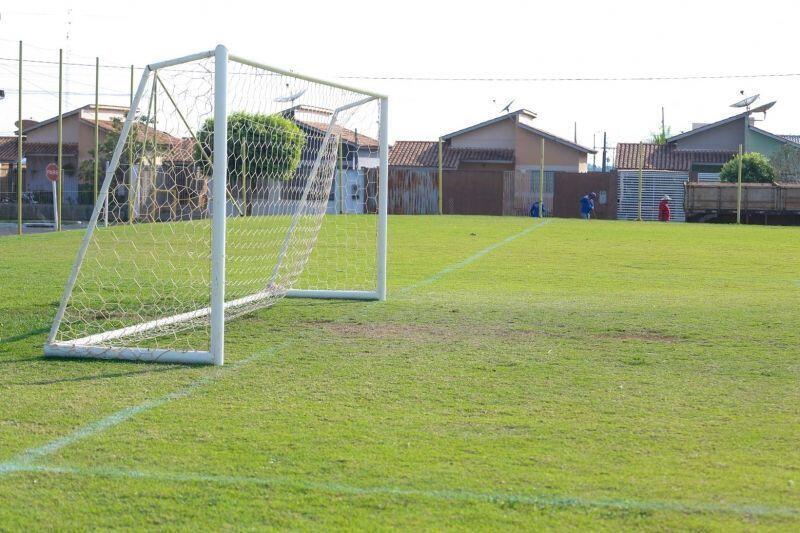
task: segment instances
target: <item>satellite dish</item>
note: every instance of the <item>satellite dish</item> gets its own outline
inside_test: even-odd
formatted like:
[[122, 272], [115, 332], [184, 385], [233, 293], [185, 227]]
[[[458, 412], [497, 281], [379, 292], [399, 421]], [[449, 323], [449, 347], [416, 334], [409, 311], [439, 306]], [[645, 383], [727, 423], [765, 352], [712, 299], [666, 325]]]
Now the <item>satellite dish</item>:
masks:
[[754, 94], [756, 95], [748, 96], [741, 100], [731, 104], [731, 107], [737, 108], [741, 108], [743, 107], [749, 109], [749, 106], [755, 102], [760, 96], [760, 94]]
[[501, 109], [501, 113], [503, 112], [510, 113], [510, 109], [511, 105], [515, 102], [515, 99], [510, 100], [507, 105]]
[[299, 91], [286, 96], [275, 98], [275, 102], [279, 102], [283, 103], [286, 102], [290, 102], [294, 105], [294, 101], [301, 97], [305, 93], [307, 89], [303, 89]]

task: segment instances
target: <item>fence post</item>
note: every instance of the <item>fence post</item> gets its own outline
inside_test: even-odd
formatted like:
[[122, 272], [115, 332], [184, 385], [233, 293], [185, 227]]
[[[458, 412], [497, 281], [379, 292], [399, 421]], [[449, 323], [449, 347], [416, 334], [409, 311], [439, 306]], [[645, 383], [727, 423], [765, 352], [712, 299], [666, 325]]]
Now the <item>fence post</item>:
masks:
[[740, 143], [738, 151], [738, 166], [737, 189], [737, 205], [736, 218], [737, 224], [741, 224], [741, 212], [742, 190], [742, 176], [743, 154], [743, 147]]
[[[128, 194], [128, 223], [133, 224], [134, 220], [136, 203], [138, 205], [138, 188], [134, 182], [133, 140], [127, 138], [128, 168], [129, 179]], [[129, 109], [133, 106], [134, 90], [134, 65], [130, 65], [130, 98]]]
[[638, 177], [638, 195], [637, 218], [638, 221], [643, 221], [642, 207], [643, 197], [643, 173], [644, 157], [643, 144], [640, 140], [639, 146]]
[[63, 111], [62, 107], [63, 85], [63, 49], [59, 49], [59, 63], [58, 86], [58, 132], [57, 147], [58, 185], [58, 218], [56, 222], [56, 230], [59, 231], [62, 229], [62, 223], [63, 215], [62, 211], [63, 201], [63, 172], [62, 168], [63, 162]]
[[543, 218], [543, 213], [544, 209], [543, 202], [544, 176], [544, 169], [545, 161], [544, 157], [545, 151], [545, 140], [543, 137], [541, 140], [540, 169], [539, 192], [539, 219]]
[[443, 152], [442, 139], [441, 136], [438, 140], [438, 214], [441, 215], [443, 214]]
[[99, 100], [99, 57], [96, 57], [95, 74], [95, 100], [94, 119], [95, 123], [94, 132], [94, 166], [93, 189], [93, 197], [96, 201], [98, 194], [99, 159], [99, 116], [98, 112]]
[[23, 43], [19, 41], [18, 91], [18, 149], [17, 172], [17, 196], [18, 234], [23, 235], [23, 214], [22, 195], [23, 179], [22, 170], [23, 148], [22, 101], [23, 96], [22, 89], [22, 70], [23, 62], [22, 55]]

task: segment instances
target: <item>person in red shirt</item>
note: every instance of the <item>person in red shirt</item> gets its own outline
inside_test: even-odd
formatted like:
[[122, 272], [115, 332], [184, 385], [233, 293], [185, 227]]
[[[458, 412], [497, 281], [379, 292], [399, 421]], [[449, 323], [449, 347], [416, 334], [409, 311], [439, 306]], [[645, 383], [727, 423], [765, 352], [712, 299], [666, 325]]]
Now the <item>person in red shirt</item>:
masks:
[[671, 199], [668, 195], [664, 195], [661, 200], [659, 204], [659, 212], [658, 219], [659, 221], [668, 222], [670, 221], [671, 212], [670, 208], [669, 203]]

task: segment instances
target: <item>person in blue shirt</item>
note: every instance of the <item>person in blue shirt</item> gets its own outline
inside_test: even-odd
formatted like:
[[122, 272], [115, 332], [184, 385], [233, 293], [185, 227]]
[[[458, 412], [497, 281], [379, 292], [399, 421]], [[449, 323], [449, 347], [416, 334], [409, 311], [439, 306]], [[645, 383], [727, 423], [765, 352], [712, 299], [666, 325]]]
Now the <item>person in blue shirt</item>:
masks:
[[598, 196], [593, 192], [583, 196], [580, 200], [580, 207], [581, 217], [588, 220], [592, 217], [595, 208], [594, 201]]

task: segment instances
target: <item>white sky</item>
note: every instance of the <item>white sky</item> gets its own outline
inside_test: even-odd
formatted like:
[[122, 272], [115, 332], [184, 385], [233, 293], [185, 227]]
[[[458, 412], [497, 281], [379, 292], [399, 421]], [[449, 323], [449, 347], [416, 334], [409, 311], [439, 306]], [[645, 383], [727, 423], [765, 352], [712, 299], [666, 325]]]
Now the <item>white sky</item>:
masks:
[[[23, 39], [27, 58], [56, 60], [58, 47], [64, 47], [66, 61], [91, 63], [98, 54], [102, 63], [142, 64], [207, 49], [221, 42], [237, 54], [301, 72], [334, 79], [343, 76], [532, 77], [757, 74], [800, 73], [800, 61], [795, 60], [800, 2], [686, 1], [657, 2], [627, 1], [587, 2], [572, 0], [533, 2], [494, 0], [482, 3], [421, 1], [388, 2], [351, 0], [343, 2], [293, 0], [280, 2], [139, 0], [132, 2], [42, 0], [27, 3], [4, 0], [0, 1], [0, 58], [16, 58], [18, 39]], [[666, 107], [667, 124], [675, 133], [689, 129], [692, 122], [712, 122], [736, 112], [727, 106], [739, 98], [738, 91], [763, 94], [761, 102], [779, 100], [762, 126], [775, 133], [800, 133], [800, 76], [780, 78], [634, 82], [446, 82], [351, 80], [347, 83], [386, 93], [391, 97], [390, 139], [429, 139], [495, 116], [509, 99], [538, 113], [537, 126], [571, 139], [575, 120], [578, 124], [578, 142], [591, 147], [593, 132], [600, 144], [603, 130], [608, 130], [609, 142], [642, 140], [659, 127], [661, 105]], [[0, 59], [0, 85], [8, 94], [0, 103], [0, 134], [10, 134], [16, 117], [16, 63]], [[66, 89], [70, 94], [65, 110], [93, 101], [93, 68], [67, 67]], [[26, 65], [25, 87], [40, 92], [57, 90], [57, 66]], [[23, 116], [42, 120], [57, 113], [55, 96], [46, 93], [25, 96]], [[127, 71], [102, 71], [101, 93], [127, 95], [129, 82]], [[127, 103], [127, 97], [103, 96], [102, 103]]]

